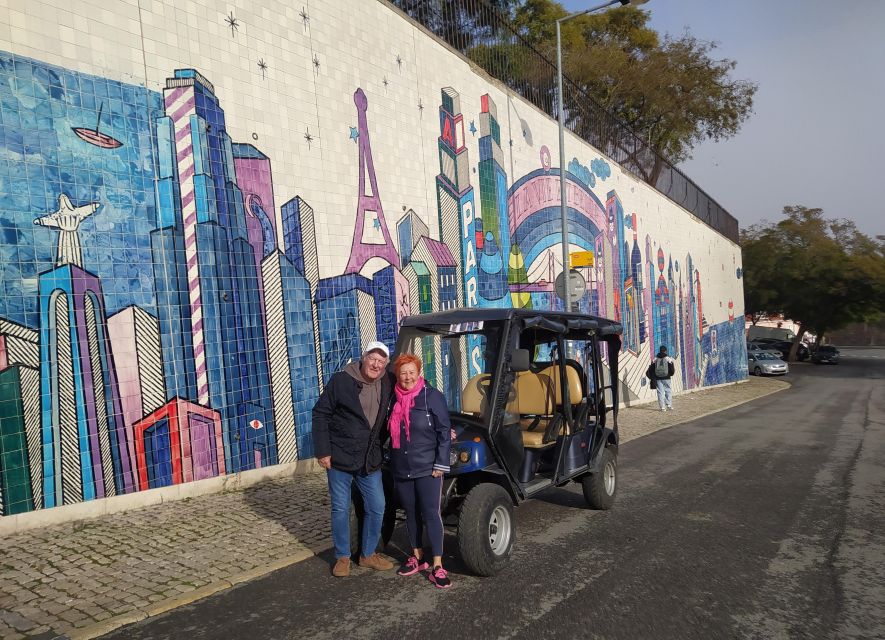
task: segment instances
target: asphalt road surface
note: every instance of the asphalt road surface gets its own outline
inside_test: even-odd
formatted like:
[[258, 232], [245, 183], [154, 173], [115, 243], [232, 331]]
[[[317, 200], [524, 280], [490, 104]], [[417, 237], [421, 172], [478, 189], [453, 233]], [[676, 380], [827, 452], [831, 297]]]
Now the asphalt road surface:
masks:
[[[445, 559], [455, 584], [448, 592], [435, 589], [426, 579], [355, 569], [348, 580], [329, 577], [330, 556], [311, 559], [194, 604], [119, 630], [108, 638], [134, 639], [435, 638], [885, 638], [885, 356], [885, 351], [845, 350], [841, 365], [798, 365], [790, 375], [792, 389], [627, 443], [620, 451], [619, 496], [611, 512], [586, 510], [578, 485], [552, 490], [516, 509], [518, 541], [511, 565], [495, 578], [470, 577], [452, 554]], [[402, 531], [395, 534], [394, 545], [405, 546]], [[454, 538], [446, 537], [448, 549], [455, 549]]]

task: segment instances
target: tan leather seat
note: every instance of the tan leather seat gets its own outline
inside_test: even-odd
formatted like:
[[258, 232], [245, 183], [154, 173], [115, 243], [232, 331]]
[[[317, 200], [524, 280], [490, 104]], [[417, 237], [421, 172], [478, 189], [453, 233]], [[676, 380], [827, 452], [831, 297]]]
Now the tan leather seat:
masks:
[[[555, 444], [552, 442], [544, 443], [543, 439], [551, 420], [556, 417], [557, 408], [563, 405], [563, 395], [559, 377], [559, 365], [551, 365], [537, 373], [527, 372], [518, 372], [515, 384], [516, 390], [515, 399], [508, 404], [507, 410], [521, 415], [520, 423], [524, 447], [541, 448]], [[571, 367], [566, 367], [567, 380], [570, 404], [576, 405], [581, 402], [581, 385], [579, 373]], [[568, 434], [568, 425], [564, 424], [558, 435]]]
[[[556, 417], [557, 407], [561, 407], [563, 403], [562, 386], [559, 379], [559, 365], [551, 365], [537, 373], [527, 371], [517, 373], [514, 384], [515, 390], [514, 398], [507, 404], [506, 411], [520, 415], [520, 425], [524, 447], [541, 448], [552, 446], [554, 442], [543, 442], [543, 438], [551, 420]], [[479, 374], [469, 380], [462, 393], [462, 412], [481, 415], [485, 408], [484, 384], [488, 384], [489, 374]], [[580, 376], [574, 368], [566, 366], [566, 372], [570, 404], [574, 406], [580, 404], [582, 397]], [[564, 424], [558, 435], [568, 434], [568, 425]]]
[[490, 374], [479, 374], [470, 378], [462, 393], [461, 402], [461, 409], [463, 413], [468, 413], [479, 417], [483, 412], [486, 406], [485, 399], [485, 392], [489, 383]]

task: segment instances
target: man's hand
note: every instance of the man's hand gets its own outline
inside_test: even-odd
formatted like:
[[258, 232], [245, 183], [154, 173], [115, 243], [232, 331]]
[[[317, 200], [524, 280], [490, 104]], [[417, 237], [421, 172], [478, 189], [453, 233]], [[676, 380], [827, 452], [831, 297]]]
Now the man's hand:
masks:
[[319, 465], [323, 468], [327, 470], [331, 469], [331, 456], [326, 456], [324, 457], [317, 458]]
[[432, 477], [437, 478], [444, 476], [444, 472], [440, 470], [433, 470], [432, 473]]

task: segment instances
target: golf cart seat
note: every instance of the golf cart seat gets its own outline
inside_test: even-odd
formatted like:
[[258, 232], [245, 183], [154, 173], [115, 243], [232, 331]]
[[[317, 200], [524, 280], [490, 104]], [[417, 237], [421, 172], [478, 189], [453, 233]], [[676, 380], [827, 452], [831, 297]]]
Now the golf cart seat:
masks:
[[473, 376], [462, 391], [461, 403], [461, 408], [462, 412], [478, 417], [482, 414], [487, 404], [485, 396], [490, 380], [490, 374], [484, 373]]
[[[555, 439], [545, 443], [544, 438], [553, 420], [564, 422], [557, 435], [567, 434], [569, 428], [565, 421], [561, 408], [563, 404], [563, 394], [559, 379], [559, 365], [551, 365], [536, 373], [528, 372], [518, 372], [515, 384], [515, 397], [508, 405], [507, 410], [520, 415], [520, 426], [522, 430], [523, 446], [530, 448], [543, 448], [554, 444]], [[580, 404], [582, 398], [580, 377], [577, 371], [571, 367], [566, 367], [569, 400], [572, 405]]]
[[[536, 373], [528, 371], [518, 372], [515, 378], [513, 399], [507, 405], [507, 412], [520, 415], [519, 423], [522, 434], [523, 446], [529, 448], [545, 448], [554, 444], [555, 439], [545, 442], [544, 437], [553, 420], [565, 421], [561, 408], [563, 403], [563, 395], [559, 379], [559, 365], [551, 365]], [[485, 388], [488, 384], [489, 374], [478, 374], [469, 380], [462, 393], [462, 411], [477, 416], [481, 415], [485, 398]], [[582, 400], [580, 374], [572, 367], [567, 366], [566, 371], [570, 404], [577, 406]], [[568, 433], [568, 425], [564, 424], [559, 431], [559, 436]]]

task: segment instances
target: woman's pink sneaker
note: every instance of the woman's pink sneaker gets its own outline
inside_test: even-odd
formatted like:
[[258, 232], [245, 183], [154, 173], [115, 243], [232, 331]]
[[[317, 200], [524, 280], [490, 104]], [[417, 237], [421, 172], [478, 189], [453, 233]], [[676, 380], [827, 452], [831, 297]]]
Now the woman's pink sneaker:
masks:
[[440, 566], [435, 566], [429, 574], [429, 580], [438, 588], [445, 589], [450, 587], [452, 583], [448, 576], [447, 571]]
[[397, 571], [397, 574], [401, 576], [410, 576], [422, 571], [429, 569], [429, 564], [425, 561], [420, 560], [414, 555], [408, 558], [400, 567]]

